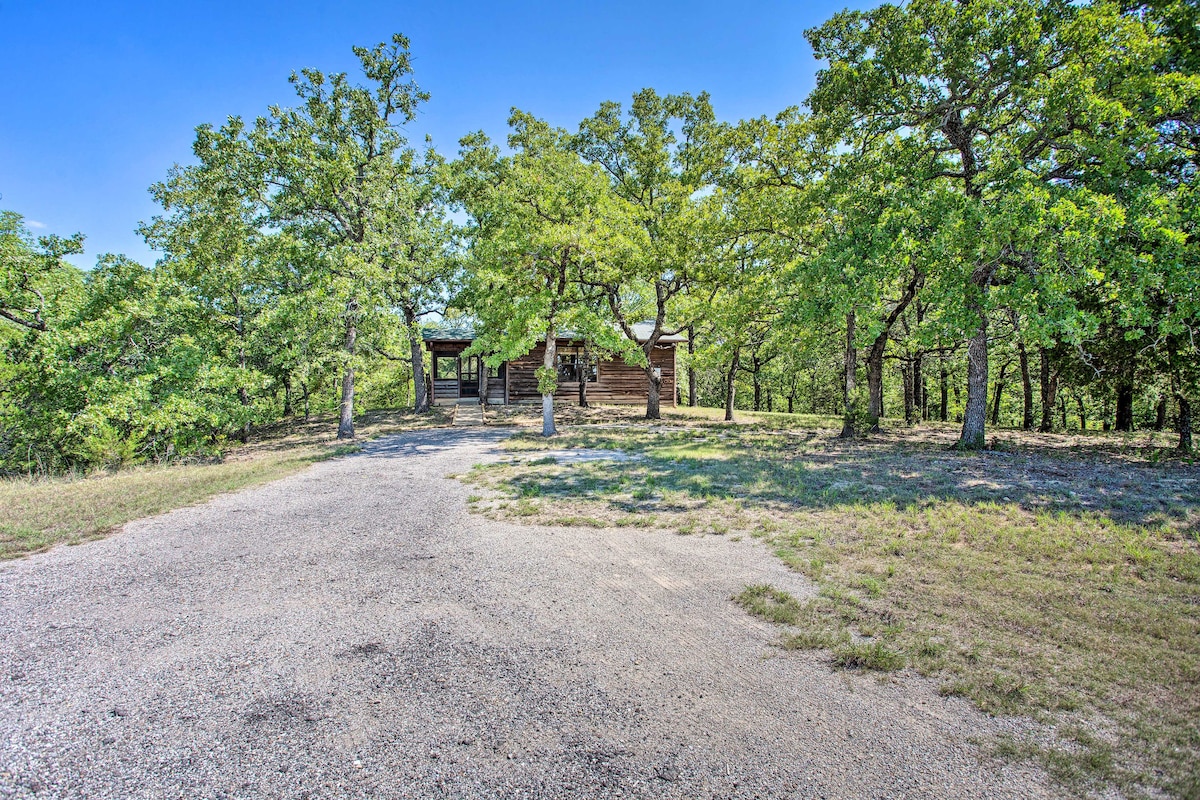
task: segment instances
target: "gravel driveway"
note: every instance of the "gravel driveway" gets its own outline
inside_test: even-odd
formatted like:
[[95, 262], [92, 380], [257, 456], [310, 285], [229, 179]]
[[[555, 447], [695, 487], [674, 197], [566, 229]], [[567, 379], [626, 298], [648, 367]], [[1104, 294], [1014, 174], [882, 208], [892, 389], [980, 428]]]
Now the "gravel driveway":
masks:
[[983, 758], [969, 741], [1015, 724], [986, 718], [962, 700], [939, 698], [932, 683], [912, 677], [882, 679], [833, 671], [819, 654], [783, 653], [772, 646], [779, 632], [750, 618], [728, 599], [748, 583], [769, 582], [803, 596], [813, 589], [755, 542], [640, 531], [523, 527], [467, 515], [467, 487], [445, 476], [498, 456], [499, 431], [463, 428], [394, 436], [367, 444], [362, 453], [313, 466], [303, 474], [129, 525], [117, 535], [0, 566], [0, 796], [96, 798], [707, 797], [1054, 797], [1040, 772]]

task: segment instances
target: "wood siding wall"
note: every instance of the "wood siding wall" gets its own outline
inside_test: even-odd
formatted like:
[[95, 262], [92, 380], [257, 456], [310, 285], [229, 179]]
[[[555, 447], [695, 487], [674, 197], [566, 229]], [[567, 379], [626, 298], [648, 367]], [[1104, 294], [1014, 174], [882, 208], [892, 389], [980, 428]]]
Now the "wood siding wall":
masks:
[[[600, 361], [598, 369], [598, 380], [587, 385], [588, 402], [618, 404], [644, 404], [647, 400], [647, 380], [643, 369], [620, 361]], [[508, 362], [509, 403], [540, 403], [541, 397], [537, 390], [536, 370], [541, 366], [544, 353], [544, 345], [538, 345], [523, 358]], [[662, 381], [660, 399], [663, 406], [676, 406], [676, 382], [675, 351], [673, 344], [657, 347], [653, 352], [651, 363], [662, 370]], [[555, 395], [556, 400], [564, 403], [577, 402], [579, 382], [561, 382]]]
[[459, 399], [459, 382], [456, 378], [451, 380], [434, 380], [434, 400], [451, 399]]

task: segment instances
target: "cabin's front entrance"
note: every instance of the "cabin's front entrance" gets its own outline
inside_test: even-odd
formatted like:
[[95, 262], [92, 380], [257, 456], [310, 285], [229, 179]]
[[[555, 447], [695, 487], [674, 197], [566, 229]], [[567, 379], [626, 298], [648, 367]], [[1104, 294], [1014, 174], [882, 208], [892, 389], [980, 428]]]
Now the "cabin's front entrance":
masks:
[[432, 355], [434, 401], [455, 402], [464, 399], [478, 399], [480, 395], [480, 358], [476, 356], [462, 356], [456, 353], [435, 351]]

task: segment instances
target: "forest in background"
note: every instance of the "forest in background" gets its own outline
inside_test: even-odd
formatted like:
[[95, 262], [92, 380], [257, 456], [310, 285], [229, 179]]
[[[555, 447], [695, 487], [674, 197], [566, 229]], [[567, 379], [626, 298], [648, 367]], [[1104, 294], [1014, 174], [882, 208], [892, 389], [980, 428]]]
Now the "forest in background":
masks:
[[[658, 416], [660, 386], [645, 357], [662, 335], [682, 333], [683, 403], [843, 415], [845, 436], [871, 431], [882, 417], [960, 422], [960, 448], [983, 448], [987, 425], [1041, 430], [1170, 428], [1178, 432], [1180, 451], [1191, 453], [1192, 408], [1200, 397], [1200, 257], [1195, 179], [1200, 138], [1200, 14], [1190, 2], [1093, 3], [916, 0], [839, 14], [805, 35], [824, 68], [804, 102], [770, 116], [734, 122], [719, 120], [706, 94], [663, 95], [646, 88], [625, 105], [608, 101], [570, 132], [515, 108], [504, 147], [477, 133], [465, 135], [452, 158], [404, 132], [428, 97], [415, 82], [406, 37], [355, 50], [362, 76], [305, 69], [292, 76], [295, 104], [197, 129], [191, 164], [174, 166], [151, 191], [163, 210], [140, 230], [163, 258], [151, 267], [109, 254], [84, 272], [65, 260], [82, 249], [82, 237], [33, 237], [15, 211], [0, 213], [0, 473], [44, 473], [209, 456], [282, 418], [338, 411], [340, 438], [353, 437], [356, 409], [428, 405], [421, 321], [469, 316], [483, 332], [474, 349], [496, 365], [565, 330], [587, 341], [590, 352], [646, 365], [647, 417]], [[539, 381], [549, 398], [558, 380], [551, 347]], [[650, 341], [638, 341], [631, 325], [651, 321]]]

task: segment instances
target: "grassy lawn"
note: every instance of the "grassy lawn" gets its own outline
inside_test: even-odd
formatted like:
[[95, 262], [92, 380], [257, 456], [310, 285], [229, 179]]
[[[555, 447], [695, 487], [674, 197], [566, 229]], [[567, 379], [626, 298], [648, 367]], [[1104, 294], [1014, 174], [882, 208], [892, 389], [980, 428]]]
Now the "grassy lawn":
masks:
[[[737, 426], [713, 421], [717, 412], [673, 412], [654, 425], [636, 419], [634, 411], [567, 411], [574, 424], [549, 442], [524, 431], [509, 441], [511, 460], [478, 468], [466, 478], [482, 488], [471, 504], [480, 513], [544, 524], [644, 526], [683, 533], [756, 537], [818, 586], [817, 597], [803, 603], [769, 586], [749, 587], [734, 599], [751, 612], [778, 623], [784, 648], [821, 650], [834, 667], [887, 672], [907, 668], [936, 679], [942, 693], [966, 697], [988, 713], [1028, 715], [1054, 726], [1051, 737], [982, 743], [990, 751], [1012, 758], [1035, 758], [1078, 792], [1116, 788], [1130, 797], [1165, 790], [1178, 797], [1200, 797], [1200, 467], [1169, 457], [1170, 436], [1156, 434], [1040, 436], [1005, 430], [988, 435], [994, 451], [972, 455], [950, 452], [955, 426], [928, 424], [849, 442], [836, 439], [837, 420], [781, 415], [744, 415]], [[620, 451], [628, 461], [561, 463], [542, 451], [575, 447]], [[518, 411], [507, 421], [528, 425]]]
[[[219, 461], [143, 467], [83, 476], [0, 480], [0, 559], [12, 558], [48, 548], [59, 543], [75, 544], [105, 535], [129, 521], [203, 501], [220, 494], [291, 475], [318, 461], [356, 451], [357, 445], [335, 442], [336, 422], [331, 416], [304, 423], [283, 424], [260, 431], [253, 442], [233, 450]], [[405, 412], [368, 412], [358, 423], [358, 436], [361, 440], [399, 431], [448, 424], [447, 409], [435, 408], [430, 415], [421, 417]]]

